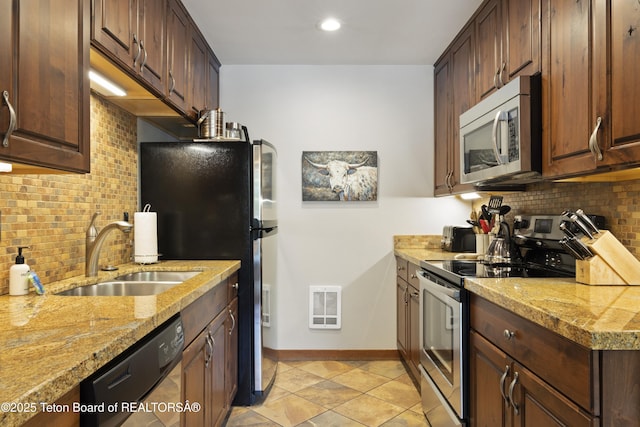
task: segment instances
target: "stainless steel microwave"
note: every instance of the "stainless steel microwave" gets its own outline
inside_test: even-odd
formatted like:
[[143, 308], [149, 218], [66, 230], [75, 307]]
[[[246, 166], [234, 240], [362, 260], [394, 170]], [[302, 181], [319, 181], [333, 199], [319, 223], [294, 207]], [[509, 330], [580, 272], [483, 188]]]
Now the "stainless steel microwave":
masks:
[[488, 184], [493, 182], [500, 183], [526, 183], [540, 179], [542, 158], [541, 147], [541, 90], [540, 73], [532, 76], [519, 76], [465, 112], [460, 115], [460, 178], [462, 183]]

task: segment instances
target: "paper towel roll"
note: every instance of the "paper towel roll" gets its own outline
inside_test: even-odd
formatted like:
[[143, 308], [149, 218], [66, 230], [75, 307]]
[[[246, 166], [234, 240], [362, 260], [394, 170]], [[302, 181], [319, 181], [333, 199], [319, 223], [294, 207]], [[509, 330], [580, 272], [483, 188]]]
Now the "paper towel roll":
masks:
[[154, 212], [138, 212], [134, 213], [134, 262], [144, 264], [154, 263], [158, 261], [157, 230], [157, 214]]

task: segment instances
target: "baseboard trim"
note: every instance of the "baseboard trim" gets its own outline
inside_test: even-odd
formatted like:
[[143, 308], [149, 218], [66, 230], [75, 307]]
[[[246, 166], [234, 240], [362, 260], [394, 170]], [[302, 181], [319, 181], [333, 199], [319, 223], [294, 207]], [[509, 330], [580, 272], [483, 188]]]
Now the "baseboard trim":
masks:
[[368, 360], [400, 360], [401, 358], [397, 349], [385, 350], [271, 350], [270, 348], [269, 353], [279, 361], [302, 361], [325, 360], [370, 361]]

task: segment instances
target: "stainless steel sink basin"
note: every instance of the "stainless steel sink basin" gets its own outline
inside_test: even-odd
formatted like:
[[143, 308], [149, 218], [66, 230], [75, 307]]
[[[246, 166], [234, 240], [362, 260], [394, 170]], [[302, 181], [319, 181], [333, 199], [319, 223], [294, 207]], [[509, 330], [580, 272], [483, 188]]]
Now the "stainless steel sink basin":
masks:
[[56, 295], [65, 296], [140, 296], [157, 295], [191, 278], [200, 273], [192, 271], [183, 272], [165, 271], [156, 271], [152, 272], [141, 272], [131, 273], [117, 277], [114, 280], [96, 283], [96, 284], [78, 287], [57, 293]]
[[145, 272], [135, 272], [119, 276], [114, 279], [116, 281], [125, 281], [148, 282], [182, 282], [191, 278], [200, 273], [199, 271], [147, 271]]

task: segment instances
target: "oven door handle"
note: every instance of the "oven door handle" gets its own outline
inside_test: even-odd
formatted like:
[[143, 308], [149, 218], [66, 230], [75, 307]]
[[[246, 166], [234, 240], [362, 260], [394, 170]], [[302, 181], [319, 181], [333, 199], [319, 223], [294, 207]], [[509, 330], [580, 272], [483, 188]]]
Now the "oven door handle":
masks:
[[449, 288], [445, 286], [439, 285], [428, 278], [423, 271], [418, 271], [419, 280], [422, 286], [423, 286], [428, 290], [435, 294], [445, 295], [452, 299], [457, 300], [455, 301], [460, 302], [460, 290], [458, 289]]

